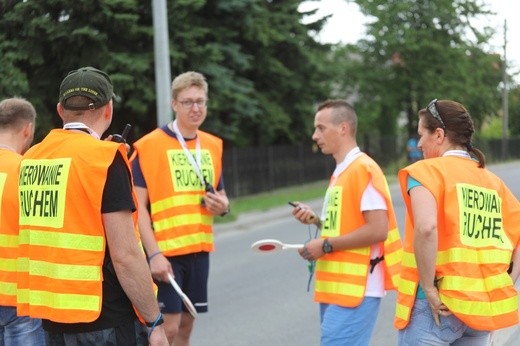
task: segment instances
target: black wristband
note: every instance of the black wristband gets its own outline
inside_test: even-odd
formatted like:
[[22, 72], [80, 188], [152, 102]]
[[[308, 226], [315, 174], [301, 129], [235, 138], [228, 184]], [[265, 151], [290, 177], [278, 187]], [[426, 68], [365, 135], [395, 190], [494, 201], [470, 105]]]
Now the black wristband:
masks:
[[145, 322], [145, 325], [149, 328], [153, 328], [160, 325], [164, 323], [164, 321], [162, 313], [159, 313], [159, 314], [154, 322]]

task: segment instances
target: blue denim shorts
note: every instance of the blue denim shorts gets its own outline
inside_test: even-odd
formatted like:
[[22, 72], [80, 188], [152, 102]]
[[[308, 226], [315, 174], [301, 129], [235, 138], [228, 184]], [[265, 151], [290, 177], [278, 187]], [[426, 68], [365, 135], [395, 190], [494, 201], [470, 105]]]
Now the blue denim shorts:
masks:
[[335, 305], [325, 304], [320, 304], [321, 324], [321, 346], [365, 346], [369, 345], [372, 334], [377, 318], [381, 301], [381, 298], [371, 297], [365, 297], [360, 305], [352, 308]]
[[398, 346], [405, 346], [427, 345], [438, 346], [452, 345], [461, 346], [485, 346], [489, 345], [491, 333], [488, 331], [480, 331], [470, 328], [454, 315], [446, 316], [440, 316], [440, 326], [436, 326], [434, 320], [432, 312], [427, 299], [416, 299], [412, 311], [409, 323], [406, 327], [398, 332]]
[[26, 316], [18, 317], [17, 312], [15, 307], [5, 306], [0, 306], [0, 345], [29, 345], [40, 346], [45, 345], [45, 335], [42, 327], [42, 323], [40, 319], [34, 319]]

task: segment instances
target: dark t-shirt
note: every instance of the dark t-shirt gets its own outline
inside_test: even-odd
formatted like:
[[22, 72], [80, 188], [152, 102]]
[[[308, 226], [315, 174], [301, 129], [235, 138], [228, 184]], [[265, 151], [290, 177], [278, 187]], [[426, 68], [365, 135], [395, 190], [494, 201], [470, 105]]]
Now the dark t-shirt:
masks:
[[[107, 246], [102, 270], [103, 272], [103, 294], [102, 309], [100, 315], [97, 320], [89, 323], [58, 323], [47, 320], [43, 320], [43, 325], [44, 329], [55, 332], [75, 333], [99, 330], [114, 327], [134, 320], [136, 316], [131, 303], [122, 288], [117, 278], [110, 256], [108, 245]], [[103, 193], [101, 212], [106, 213], [128, 210], [135, 211], [136, 207], [132, 196], [129, 171], [120, 153], [118, 152], [108, 170], [106, 182]]]

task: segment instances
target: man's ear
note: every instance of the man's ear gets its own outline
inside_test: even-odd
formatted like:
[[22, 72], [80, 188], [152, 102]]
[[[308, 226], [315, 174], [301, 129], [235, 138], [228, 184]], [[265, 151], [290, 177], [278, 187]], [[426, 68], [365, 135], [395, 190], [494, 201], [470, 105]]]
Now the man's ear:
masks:
[[113, 104], [111, 100], [106, 106], [104, 112], [104, 118], [111, 121], [113, 114]]
[[33, 137], [34, 135], [35, 126], [34, 122], [28, 122], [24, 125], [23, 132], [23, 136], [26, 138]]
[[177, 103], [175, 99], [172, 99], [171, 101], [171, 105], [170, 103], [172, 109], [174, 112], [175, 114], [177, 111]]
[[351, 134], [352, 132], [351, 126], [347, 121], [343, 121], [341, 124], [341, 132], [345, 134]]
[[64, 114], [64, 109], [61, 103], [58, 103], [57, 106], [57, 111], [59, 115], [62, 120], [63, 121], [64, 121], [64, 117], [63, 112]]

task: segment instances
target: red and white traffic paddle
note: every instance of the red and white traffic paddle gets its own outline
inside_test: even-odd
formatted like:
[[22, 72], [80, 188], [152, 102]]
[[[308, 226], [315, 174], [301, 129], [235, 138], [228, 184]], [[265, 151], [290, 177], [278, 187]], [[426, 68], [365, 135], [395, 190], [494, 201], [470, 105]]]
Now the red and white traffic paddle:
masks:
[[181, 289], [176, 282], [174, 278], [171, 274], [168, 274], [169, 280], [171, 284], [177, 293], [178, 293], [187, 309], [188, 309], [189, 313], [195, 318], [197, 317], [197, 312], [191, 301], [188, 297]]
[[251, 246], [252, 250], [258, 252], [263, 253], [276, 252], [281, 250], [292, 249], [300, 249], [305, 246], [302, 244], [285, 244], [278, 240], [272, 239], [265, 239], [254, 242]]

